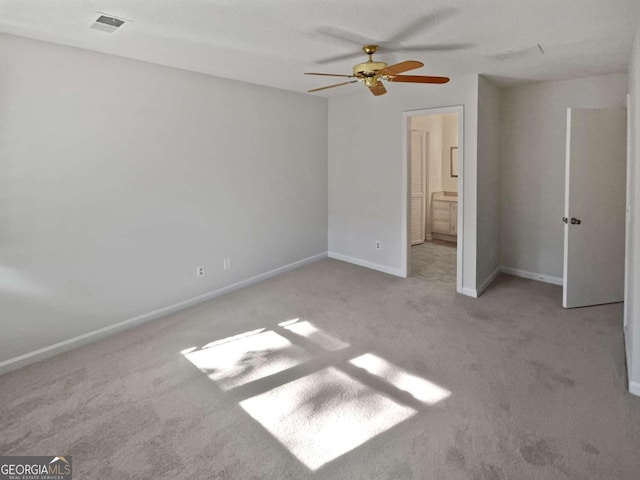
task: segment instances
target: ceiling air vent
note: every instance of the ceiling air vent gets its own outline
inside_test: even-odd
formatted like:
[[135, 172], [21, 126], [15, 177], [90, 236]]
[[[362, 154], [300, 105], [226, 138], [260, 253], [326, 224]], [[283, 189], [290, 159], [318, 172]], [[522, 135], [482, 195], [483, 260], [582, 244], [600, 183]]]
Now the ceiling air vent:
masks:
[[91, 28], [110, 33], [114, 32], [123, 25], [124, 25], [125, 21], [111, 16], [101, 14], [97, 19], [90, 27]]

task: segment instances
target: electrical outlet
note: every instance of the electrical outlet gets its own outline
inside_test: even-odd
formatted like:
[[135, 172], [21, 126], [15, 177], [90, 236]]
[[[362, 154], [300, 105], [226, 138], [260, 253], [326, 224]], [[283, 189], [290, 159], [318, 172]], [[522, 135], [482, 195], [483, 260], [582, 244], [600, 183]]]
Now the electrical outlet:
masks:
[[201, 277], [205, 275], [205, 268], [204, 266], [201, 266], [197, 267], [197, 276], [200, 277]]
[[377, 250], [380, 250], [382, 247], [382, 242], [380, 241], [376, 241], [375, 244]]
[[225, 258], [223, 261], [223, 269], [225, 270], [229, 270], [231, 267], [231, 258]]

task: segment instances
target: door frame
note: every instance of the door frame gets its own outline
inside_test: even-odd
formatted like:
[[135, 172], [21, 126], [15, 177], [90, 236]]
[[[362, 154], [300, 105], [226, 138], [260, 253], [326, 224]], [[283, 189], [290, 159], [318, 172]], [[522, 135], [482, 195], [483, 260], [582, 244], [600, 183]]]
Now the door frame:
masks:
[[[428, 223], [427, 220], [429, 216], [427, 210], [427, 200], [429, 191], [428, 186], [428, 164], [429, 166], [428, 158], [429, 154], [428, 152], [430, 132], [425, 131], [425, 130], [411, 129], [410, 136], [415, 132], [419, 134], [421, 138], [423, 150], [421, 160], [423, 173], [422, 178], [423, 203], [422, 208], [423, 215], [422, 242], [423, 244], [426, 239], [427, 227]], [[410, 202], [413, 202], [412, 194], [410, 191]], [[410, 146], [409, 155], [413, 152]], [[411, 239], [409, 240], [412, 246]], [[410, 169], [411, 167], [411, 161], [410, 163]]]
[[630, 298], [629, 297], [629, 278], [632, 272], [629, 269], [630, 241], [631, 201], [632, 203], [631, 192], [631, 167], [632, 163], [631, 152], [631, 144], [633, 136], [632, 128], [632, 103], [631, 95], [627, 94], [626, 98], [627, 118], [627, 140], [626, 179], [625, 220], [625, 254], [624, 293], [623, 320], [623, 327], [625, 330], [625, 339], [626, 337], [626, 330], [628, 325], [629, 307]]
[[458, 113], [458, 167], [459, 171], [458, 182], [457, 254], [456, 292], [463, 293], [462, 281], [463, 277], [464, 227], [464, 187], [465, 183], [464, 166], [464, 105], [453, 105], [440, 107], [403, 111], [403, 149], [402, 202], [404, 214], [401, 221], [402, 255], [402, 277], [407, 278], [411, 273], [411, 267], [410, 208], [411, 204], [410, 173], [411, 162], [410, 155], [411, 129], [410, 121], [411, 117], [439, 114]]

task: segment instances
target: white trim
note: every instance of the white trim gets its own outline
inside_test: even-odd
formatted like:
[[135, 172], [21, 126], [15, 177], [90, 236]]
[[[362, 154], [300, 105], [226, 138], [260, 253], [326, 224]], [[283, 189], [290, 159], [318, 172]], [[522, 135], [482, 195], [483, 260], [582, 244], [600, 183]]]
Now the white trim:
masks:
[[631, 345], [632, 341], [632, 338], [630, 334], [628, 325], [623, 325], [623, 335], [624, 339], [625, 349], [626, 368], [629, 381], [630, 383], [631, 381], [632, 356], [632, 349]]
[[629, 384], [629, 392], [634, 395], [640, 396], [640, 383], [638, 382], [631, 381]]
[[626, 170], [626, 188], [625, 211], [625, 248], [624, 271], [624, 291], [623, 324], [625, 328], [628, 324], [629, 308], [630, 301], [629, 280], [631, 273], [629, 269], [631, 237], [630, 227], [631, 213], [631, 190], [632, 186], [631, 179], [631, 166], [632, 162], [631, 155], [631, 143], [634, 136], [631, 129], [632, 121], [631, 113], [632, 115], [631, 95], [627, 94], [626, 100], [627, 116], [627, 147]]
[[499, 270], [501, 272], [516, 276], [523, 278], [530, 279], [561, 286], [563, 285], [563, 277], [555, 277], [547, 275], [514, 268], [503, 266], [501, 266]]
[[403, 272], [399, 269], [389, 267], [364, 260], [334, 252], [328, 251], [328, 257], [334, 259], [342, 261], [364, 267], [379, 271], [399, 277], [406, 278]]
[[496, 269], [481, 285], [478, 289], [474, 289], [467, 287], [463, 287], [461, 291], [457, 292], [474, 298], [479, 298], [490, 285], [501, 271], [501, 269]]
[[404, 111], [402, 121], [403, 168], [402, 177], [402, 209], [403, 213], [401, 222], [402, 268], [399, 276], [406, 278], [410, 275], [411, 262], [410, 255], [410, 197], [411, 193], [409, 187], [410, 165], [410, 117], [417, 116], [450, 113], [458, 113], [458, 143], [459, 165], [458, 188], [457, 261], [456, 292], [466, 295], [478, 296], [470, 293], [473, 289], [463, 288], [464, 219], [464, 188], [465, 182], [464, 165], [465, 161], [464, 146], [465, 142], [464, 129], [464, 105], [454, 105], [441, 107]]
[[[430, 225], [431, 217], [428, 207], [430, 200], [429, 196], [430, 192], [428, 184], [429, 172], [428, 174], [429, 164], [427, 160], [429, 158], [430, 140], [430, 132], [424, 130], [412, 129], [411, 134], [416, 133], [420, 135], [422, 149], [421, 168], [423, 173], [422, 178], [422, 222], [421, 239], [420, 239], [411, 245], [424, 243], [427, 236], [427, 232], [431, 235]], [[413, 193], [411, 192], [411, 197], [410, 201], [413, 202]], [[409, 208], [411, 209], [412, 205], [410, 204]], [[410, 168], [412, 168], [411, 163], [410, 164]]]
[[[570, 218], [569, 206], [570, 192], [570, 176], [571, 142], [572, 108], [567, 108], [566, 117], [565, 153], [565, 188], [564, 211], [564, 218]], [[568, 292], [567, 284], [569, 247], [569, 223], [563, 223], [563, 273], [561, 286], [563, 286], [562, 306], [567, 309], [568, 300], [567, 296]]]
[[477, 297], [479, 296], [477, 290], [466, 287], [463, 287], [458, 293], [475, 298], [479, 298]]
[[441, 240], [446, 241], [457, 243], [457, 237], [454, 235], [445, 234], [439, 233], [433, 233], [432, 236], [433, 239]]
[[477, 289], [477, 296], [481, 296], [484, 292], [491, 284], [495, 279], [500, 272], [500, 268], [497, 268]]
[[8, 372], [51, 357], [97, 340], [162, 317], [181, 310], [262, 281], [275, 276], [327, 257], [327, 251], [280, 267], [269, 271], [212, 291], [123, 321], [34, 351], [0, 362], [0, 375]]

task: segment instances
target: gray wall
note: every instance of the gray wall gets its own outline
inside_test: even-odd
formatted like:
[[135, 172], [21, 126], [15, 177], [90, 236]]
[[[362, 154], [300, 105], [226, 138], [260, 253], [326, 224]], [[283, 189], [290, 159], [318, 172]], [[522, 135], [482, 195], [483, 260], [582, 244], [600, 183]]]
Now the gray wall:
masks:
[[[230, 284], [327, 250], [327, 100], [55, 45], [0, 34], [0, 338], [0, 362]], [[232, 270], [223, 271], [222, 263], [224, 257], [232, 257]], [[196, 266], [205, 265], [206, 277], [196, 278]]]
[[500, 230], [499, 219], [500, 215], [499, 152], [500, 130], [500, 89], [484, 77], [480, 75], [478, 87], [478, 188], [477, 196], [478, 218], [483, 220], [478, 222], [477, 233], [477, 282], [478, 288], [484, 287], [500, 267], [499, 260]]
[[501, 212], [500, 225], [501, 264], [507, 267], [561, 279], [563, 272], [563, 225], [561, 221], [564, 210], [565, 151], [566, 143], [566, 108], [571, 107], [607, 107], [624, 106], [626, 102], [627, 76], [621, 74], [586, 78], [574, 80], [535, 83], [503, 89], [501, 96], [501, 147], [500, 154]]

